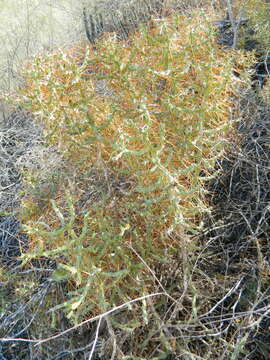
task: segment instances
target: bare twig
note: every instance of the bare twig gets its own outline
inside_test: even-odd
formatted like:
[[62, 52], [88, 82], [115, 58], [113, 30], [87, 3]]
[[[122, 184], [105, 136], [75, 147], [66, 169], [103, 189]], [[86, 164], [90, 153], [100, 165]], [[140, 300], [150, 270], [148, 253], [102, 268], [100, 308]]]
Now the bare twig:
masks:
[[155, 273], [154, 272], [148, 265], [145, 261], [138, 253], [129, 243], [128, 246], [142, 262], [153, 276], [155, 280], [156, 280], [160, 287], [164, 292], [167, 296], [169, 298], [175, 303], [177, 303], [177, 300], [176, 300], [167, 293], [167, 292], [158, 278], [157, 278]]
[[56, 339], [81, 327], [85, 325], [100, 319], [102, 319], [116, 311], [120, 310], [131, 304], [156, 296], [163, 296], [168, 294], [160, 292], [159, 293], [155, 293], [147, 295], [137, 298], [134, 299], [124, 303], [104, 313], [91, 318], [84, 321], [62, 332], [48, 338], [35, 340], [23, 338], [11, 338], [13, 337], [5, 338], [0, 338], [0, 342], [9, 342], [11, 341], [18, 342], [35, 343], [37, 347], [38, 346], [43, 343]]
[[98, 323], [95, 334], [95, 338], [91, 349], [91, 352], [90, 352], [88, 360], [91, 360], [93, 356], [97, 342], [99, 333], [100, 325], [101, 325], [102, 317], [100, 317]]
[[239, 20], [236, 19], [233, 13], [233, 11], [232, 0], [226, 0], [228, 16], [233, 30], [233, 41], [232, 48], [236, 50], [238, 38], [238, 33], [239, 27], [241, 24], [242, 12], [244, 4], [242, 6], [239, 12], [238, 17], [239, 15]]

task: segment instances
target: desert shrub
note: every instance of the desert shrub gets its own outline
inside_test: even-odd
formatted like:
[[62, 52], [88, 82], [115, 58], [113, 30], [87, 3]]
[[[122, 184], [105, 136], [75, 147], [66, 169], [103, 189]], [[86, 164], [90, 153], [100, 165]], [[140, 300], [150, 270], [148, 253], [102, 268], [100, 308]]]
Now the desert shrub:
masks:
[[[150, 27], [143, 26], [125, 42], [116, 42], [109, 33], [94, 46], [82, 45], [67, 52], [57, 50], [50, 54], [37, 57], [28, 65], [24, 75], [27, 86], [20, 91], [21, 102], [43, 124], [46, 144], [62, 154], [63, 166], [46, 170], [37, 168], [24, 170], [24, 196], [21, 217], [29, 242], [30, 251], [21, 256], [25, 267], [38, 257], [56, 258], [58, 266], [53, 276], [54, 281], [67, 281], [69, 285], [65, 301], [56, 305], [49, 313], [54, 313], [63, 307], [69, 319], [76, 323], [88, 315], [100, 313], [131, 299], [155, 291], [159, 285], [150, 268], [169, 267], [176, 256], [187, 247], [191, 253], [196, 244], [191, 242], [191, 235], [197, 234], [203, 213], [209, 209], [203, 184], [215, 175], [215, 161], [223, 155], [229, 141], [234, 137], [233, 122], [229, 117], [235, 90], [235, 79], [232, 74], [235, 69], [241, 74], [253, 60], [239, 51], [223, 51], [217, 44], [211, 14], [198, 10], [186, 16], [179, 14], [154, 22]], [[142, 307], [137, 306], [137, 319], [129, 314], [127, 328], [129, 332], [149, 322], [148, 316], [156, 317], [145, 312], [145, 302]], [[163, 346], [171, 348], [164, 338]], [[116, 323], [116, 327], [126, 327]]]

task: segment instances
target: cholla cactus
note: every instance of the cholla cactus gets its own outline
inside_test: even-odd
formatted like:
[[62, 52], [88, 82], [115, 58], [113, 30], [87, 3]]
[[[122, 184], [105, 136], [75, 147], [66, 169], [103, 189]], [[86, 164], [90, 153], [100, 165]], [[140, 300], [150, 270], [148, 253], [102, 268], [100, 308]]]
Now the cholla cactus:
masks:
[[89, 4], [85, 4], [83, 10], [83, 18], [86, 34], [89, 41], [94, 44], [98, 37], [105, 32], [115, 32], [119, 38], [123, 39], [127, 38], [130, 32], [138, 27], [138, 25], [147, 21], [156, 16], [160, 16], [164, 7], [165, 0], [114, 0], [108, 1], [100, 1], [93, 3], [93, 1]]

